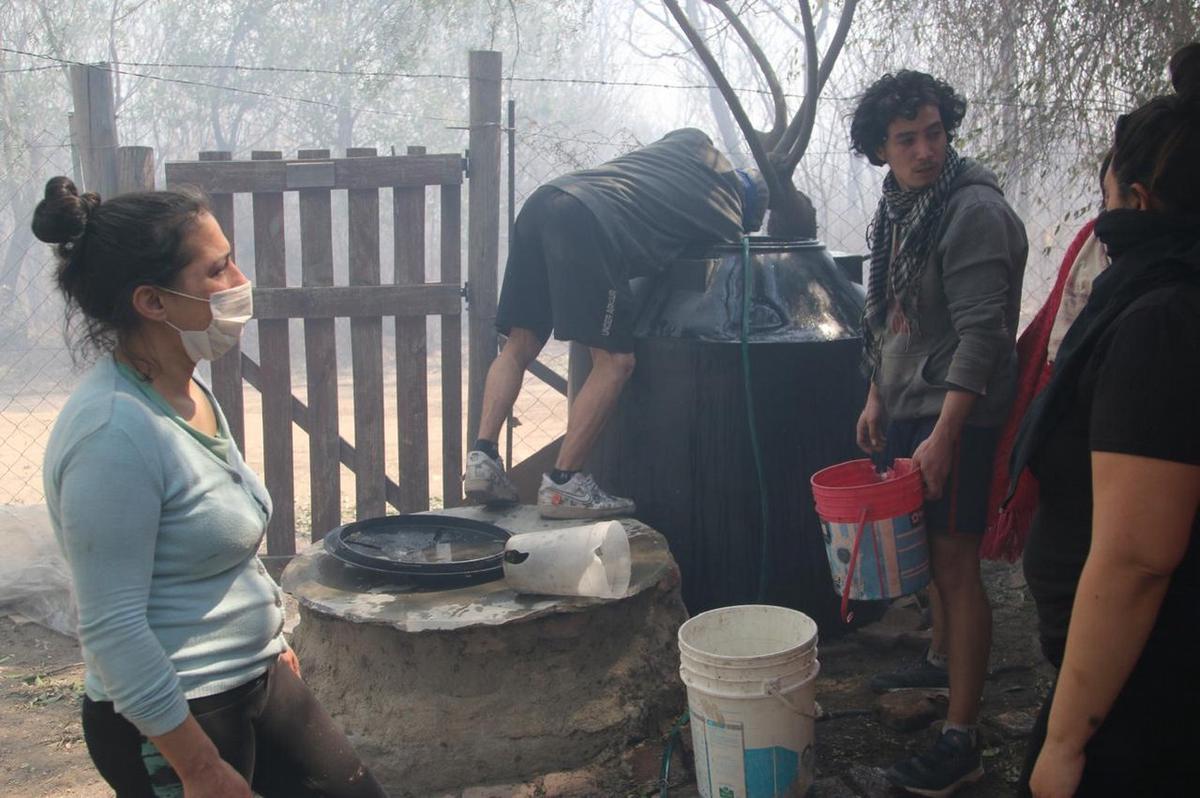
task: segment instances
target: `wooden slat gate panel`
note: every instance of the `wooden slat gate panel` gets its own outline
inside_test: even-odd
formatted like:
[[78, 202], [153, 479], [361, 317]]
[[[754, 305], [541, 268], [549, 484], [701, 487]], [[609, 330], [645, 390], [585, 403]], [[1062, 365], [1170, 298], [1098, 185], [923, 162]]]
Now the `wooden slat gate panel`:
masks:
[[[232, 244], [234, 237], [234, 194], [251, 194], [255, 264], [255, 314], [259, 337], [259, 363], [237, 350], [213, 362], [214, 390], [224, 409], [237, 444], [245, 448], [243, 381], [262, 394], [264, 472], [276, 508], [266, 536], [270, 560], [285, 559], [295, 552], [294, 425], [309, 436], [312, 531], [314, 540], [341, 523], [341, 466], [354, 472], [356, 517], [381, 516], [389, 505], [402, 512], [427, 509], [430, 502], [427, 315], [441, 316], [442, 497], [446, 507], [462, 504], [460, 476], [463, 462], [462, 209], [463, 159], [458, 154], [427, 155], [418, 147], [405, 156], [376, 156], [374, 149], [349, 149], [346, 158], [331, 158], [328, 150], [304, 150], [292, 161], [273, 151], [254, 152], [250, 161], [232, 161], [226, 152], [203, 153], [198, 161], [166, 164], [167, 187], [193, 186], [210, 194], [214, 214]], [[397, 484], [388, 477], [382, 332], [384, 316], [396, 317]], [[354, 407], [354, 445], [345, 440], [339, 429], [337, 351], [334, 318], [350, 317]], [[333, 191], [347, 191], [349, 285], [334, 285]], [[439, 281], [426, 281], [425, 248], [426, 188], [432, 186], [440, 188]], [[299, 193], [301, 286], [288, 286], [286, 254], [285, 192]], [[379, 190], [392, 189], [395, 262], [392, 285], [382, 284]], [[307, 401], [293, 395], [289, 320], [303, 318]]]
[[[382, 352], [382, 319], [378, 317], [357, 317], [350, 320], [354, 395], [354, 423], [357, 460], [354, 470], [356, 478], [356, 510], [358, 519], [381, 516], [386, 512], [383, 367]], [[369, 189], [352, 189], [348, 191], [349, 259], [349, 280], [351, 285], [378, 287], [381, 282], [379, 219], [379, 191]], [[348, 149], [347, 157], [372, 157], [377, 154], [375, 148]], [[420, 481], [414, 473], [401, 467], [402, 485], [410, 481]]]
[[[258, 319], [260, 357], [262, 376], [261, 390], [262, 398], [264, 465], [266, 486], [273, 500], [274, 509], [267, 533], [269, 551], [279, 557], [295, 553], [295, 531], [294, 461], [292, 421], [292, 395], [288, 319]], [[287, 282], [286, 273], [284, 203], [282, 191], [252, 193], [255, 258], [256, 289], [284, 288]], [[283, 153], [276, 151], [258, 151], [251, 154], [253, 160], [281, 160]]]

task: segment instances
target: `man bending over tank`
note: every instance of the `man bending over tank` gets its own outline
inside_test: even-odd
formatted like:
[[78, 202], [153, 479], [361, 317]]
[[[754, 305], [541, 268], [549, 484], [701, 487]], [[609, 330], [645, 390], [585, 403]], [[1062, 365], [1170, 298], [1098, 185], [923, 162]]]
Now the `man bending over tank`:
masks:
[[540, 514], [549, 518], [589, 518], [632, 514], [634, 502], [608, 494], [581, 468], [634, 369], [633, 306], [630, 278], [656, 275], [688, 245], [698, 242], [735, 241], [761, 224], [769, 199], [765, 182], [757, 171], [735, 169], [702, 131], [681, 128], [650, 144], [592, 169], [566, 174], [535, 190], [517, 216], [498, 306], [496, 326], [508, 339], [487, 373], [478, 438], [468, 456], [463, 487], [469, 499], [486, 504], [516, 503], [517, 491], [507, 477], [497, 447], [498, 435], [520, 392], [526, 367], [537, 357], [550, 336], [588, 346], [593, 368], [572, 404], [567, 431], [553, 470], [543, 476], [537, 498]]

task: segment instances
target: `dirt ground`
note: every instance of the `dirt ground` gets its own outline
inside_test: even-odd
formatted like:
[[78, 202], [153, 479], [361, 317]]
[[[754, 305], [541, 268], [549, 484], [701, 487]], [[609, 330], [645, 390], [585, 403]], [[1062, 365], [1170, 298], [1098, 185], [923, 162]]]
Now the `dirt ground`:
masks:
[[[78, 709], [82, 693], [83, 668], [76, 641], [38, 626], [0, 616], [0, 795], [10, 798], [65, 796], [91, 798], [110, 794], [90, 763], [82, 740]], [[812, 798], [872, 798], [894, 795], [883, 783], [881, 768], [929, 743], [935, 731], [928, 727], [901, 733], [881, 723], [877, 698], [866, 686], [871, 673], [911, 662], [925, 646], [925, 635], [910, 630], [913, 610], [894, 610], [886, 621], [820, 644], [821, 671], [816, 697], [829, 718], [816, 724], [818, 782]], [[1017, 567], [987, 563], [986, 580], [995, 611], [995, 637], [982, 714], [986, 778], [960, 795], [964, 798], [994, 798], [1011, 795], [1024, 753], [1024, 726], [1030, 723], [1053, 675], [1037, 653], [1033, 607]], [[508, 788], [466, 791], [470, 798], [500, 798], [507, 795], [556, 795], [552, 788], [526, 786], [518, 791]], [[669, 793], [677, 798], [697, 795], [694, 784], [680, 784]], [[627, 795], [651, 795], [654, 791], [644, 782], [641, 790], [631, 785]]]

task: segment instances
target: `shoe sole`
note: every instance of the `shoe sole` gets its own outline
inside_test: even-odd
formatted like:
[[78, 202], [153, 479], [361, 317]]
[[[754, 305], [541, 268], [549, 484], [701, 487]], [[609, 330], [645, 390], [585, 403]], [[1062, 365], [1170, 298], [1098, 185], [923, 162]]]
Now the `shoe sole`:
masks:
[[514, 505], [519, 502], [519, 497], [506, 498], [497, 494], [492, 490], [490, 481], [485, 479], [466, 479], [464, 483], [464, 494], [470, 501], [487, 506], [503, 506]]
[[630, 515], [635, 511], [635, 507], [629, 507], [628, 509], [602, 510], [592, 508], [557, 505], [548, 505], [538, 504], [538, 510], [542, 518], [557, 520], [599, 519], [620, 517]]
[[980, 766], [973, 771], [967, 774], [952, 784], [939, 790], [931, 789], [925, 789], [901, 785], [893, 783], [898, 787], [911, 794], [921, 796], [925, 798], [948, 798], [964, 786], [977, 782], [984, 776], [984, 769]]

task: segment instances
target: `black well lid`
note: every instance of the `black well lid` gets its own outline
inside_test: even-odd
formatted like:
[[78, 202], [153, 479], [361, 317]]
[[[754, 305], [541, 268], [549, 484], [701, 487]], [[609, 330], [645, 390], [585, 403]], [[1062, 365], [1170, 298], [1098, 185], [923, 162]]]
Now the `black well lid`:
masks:
[[391, 575], [408, 581], [435, 583], [445, 586], [478, 583], [500, 578], [503, 574], [502, 558], [509, 533], [500, 527], [482, 522], [448, 515], [428, 513], [380, 517], [356, 522], [334, 529], [323, 538], [326, 552], [337, 559], [352, 566]]

